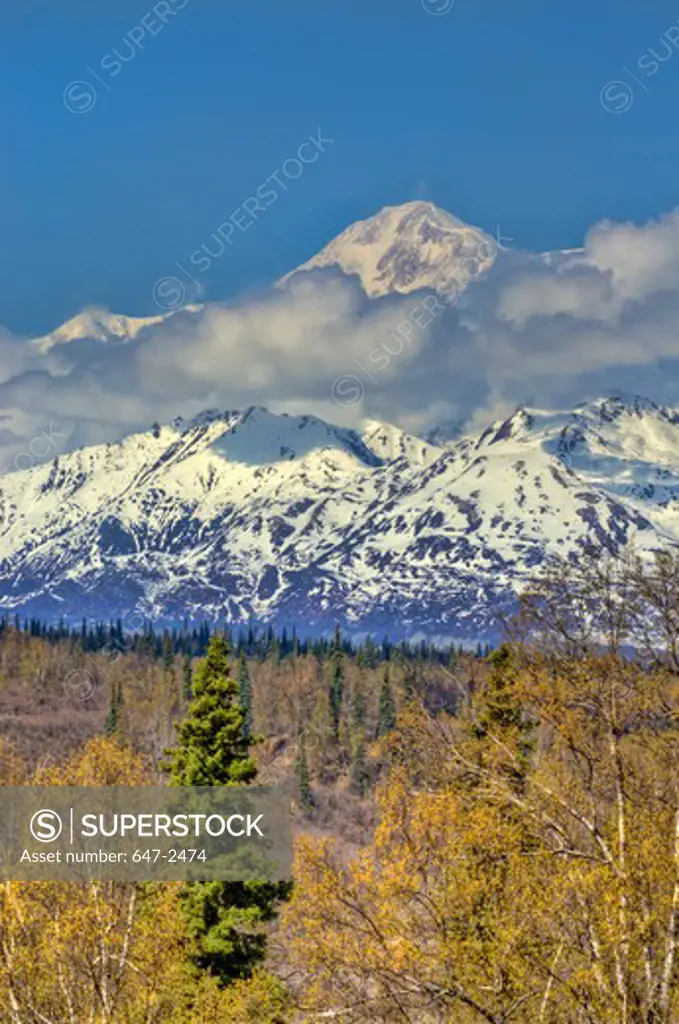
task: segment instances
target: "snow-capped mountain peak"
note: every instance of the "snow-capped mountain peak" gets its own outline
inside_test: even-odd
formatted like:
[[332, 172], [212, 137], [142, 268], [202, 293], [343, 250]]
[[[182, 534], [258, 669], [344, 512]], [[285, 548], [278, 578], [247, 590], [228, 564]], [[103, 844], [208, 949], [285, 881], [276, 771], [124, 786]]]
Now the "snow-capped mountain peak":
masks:
[[31, 344], [43, 355], [58, 347], [79, 342], [89, 342], [127, 344], [136, 340], [142, 332], [161, 324], [169, 318], [184, 314], [201, 312], [201, 305], [194, 304], [181, 307], [183, 309], [148, 317], [135, 317], [113, 313], [103, 308], [97, 307], [87, 308], [48, 334], [31, 339]]
[[518, 593], [547, 555], [616, 551], [633, 541], [642, 549], [679, 543], [679, 412], [634, 398], [602, 398], [567, 412], [522, 408], [483, 431], [437, 446], [384, 422], [368, 421], [360, 434], [313, 417], [273, 413], [257, 405], [241, 411], [212, 411], [129, 436], [117, 443], [80, 449], [0, 479], [0, 579], [5, 609], [45, 615], [111, 617], [132, 611], [163, 621], [206, 616], [240, 623], [254, 620], [309, 629], [329, 629], [338, 620], [351, 629], [464, 639], [497, 635], [497, 613], [512, 610]]
[[[323, 267], [336, 267], [347, 275], [357, 275], [367, 295], [372, 298], [394, 293], [406, 294], [418, 290], [434, 291], [448, 295], [461, 294], [472, 281], [484, 275], [495, 263], [499, 248], [495, 240], [479, 228], [471, 226], [430, 202], [415, 201], [385, 207], [369, 218], [353, 223], [309, 260], [278, 281], [279, 287], [295, 275]], [[147, 331], [171, 320], [175, 323], [188, 314], [197, 315], [210, 306], [193, 304], [143, 318], [114, 313], [102, 307], [88, 307], [46, 335], [32, 338], [30, 343], [41, 356], [56, 356], [55, 367], [72, 359], [79, 344], [127, 344], [136, 341]]]
[[105, 309], [92, 307], [84, 310], [50, 333], [32, 340], [32, 344], [43, 354], [56, 346], [86, 339], [101, 342], [128, 342], [135, 339], [141, 330], [159, 323], [166, 317], [162, 315], [141, 318], [112, 313]]
[[525, 440], [529, 437], [534, 418], [530, 411], [523, 406], [519, 406], [513, 414], [503, 420], [497, 421], [489, 425], [479, 438], [478, 446], [495, 444], [501, 441], [516, 440]]
[[363, 425], [362, 437], [367, 446], [382, 459], [388, 462], [404, 459], [409, 465], [427, 465], [441, 454], [440, 447], [430, 443], [425, 439], [412, 435], [395, 426], [374, 420], [366, 420]]
[[486, 272], [495, 263], [498, 247], [494, 239], [480, 229], [469, 225], [429, 202], [415, 201], [396, 206], [385, 207], [372, 217], [355, 222], [324, 247], [320, 252], [282, 279], [282, 284], [294, 274], [324, 267], [336, 266], [346, 274], [357, 274], [364, 290], [372, 298], [395, 292], [406, 294], [421, 289], [444, 292], [454, 287], [460, 292], [474, 279]]
[[375, 452], [355, 431], [330, 425], [314, 416], [307, 415], [297, 416], [286, 413], [273, 413], [261, 406], [252, 406], [239, 414], [234, 414], [225, 431], [212, 445], [212, 450], [226, 460], [253, 465], [273, 465], [284, 461], [299, 460], [311, 455], [332, 451], [342, 453], [364, 465], [373, 467], [381, 464], [381, 459]]

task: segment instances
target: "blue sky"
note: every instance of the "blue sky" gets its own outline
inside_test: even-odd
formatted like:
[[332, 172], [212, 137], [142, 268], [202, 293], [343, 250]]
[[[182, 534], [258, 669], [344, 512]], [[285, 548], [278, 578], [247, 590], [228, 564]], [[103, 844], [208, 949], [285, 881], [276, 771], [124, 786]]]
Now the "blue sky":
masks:
[[[164, 24], [151, 17], [134, 56], [111, 78], [100, 63], [115, 50], [130, 52], [125, 38], [153, 8], [144, 0], [113, 3], [7, 1], [0, 11], [0, 76], [5, 97], [0, 110], [0, 322], [14, 332], [45, 332], [90, 303], [137, 315], [153, 313], [152, 284], [193, 250], [319, 127], [334, 143], [203, 277], [206, 299], [223, 299], [258, 288], [310, 256], [345, 225], [386, 205], [423, 197], [494, 233], [496, 226], [518, 246], [534, 250], [578, 245], [589, 225], [602, 218], [643, 220], [677, 206], [679, 50], [651, 75], [637, 63], [658, 41], [669, 26], [679, 24], [679, 9], [668, 3], [600, 3], [589, 0], [456, 0], [451, 10], [438, 16], [425, 10], [421, 0], [345, 0], [340, 4], [270, 0], [250, 4], [209, 0], [171, 0], [178, 9]], [[97, 102], [85, 113], [71, 113], [63, 102], [64, 89], [79, 79], [95, 85]], [[601, 89], [619, 79], [634, 91], [630, 109], [613, 114], [602, 107]], [[612, 106], [622, 103], [618, 86], [608, 93]]]

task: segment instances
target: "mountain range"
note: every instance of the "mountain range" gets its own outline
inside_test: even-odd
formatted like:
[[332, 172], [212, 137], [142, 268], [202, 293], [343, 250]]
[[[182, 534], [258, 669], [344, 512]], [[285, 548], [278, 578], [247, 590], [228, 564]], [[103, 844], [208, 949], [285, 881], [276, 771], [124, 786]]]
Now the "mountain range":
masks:
[[[241, 411], [211, 410], [131, 434], [119, 442], [83, 447], [2, 478], [0, 485], [0, 589], [2, 609], [49, 617], [174, 621], [206, 617], [234, 623], [258, 622], [320, 632], [339, 622], [355, 634], [366, 632], [464, 642], [495, 638], [501, 621], [549, 553], [589, 559], [632, 543], [643, 549], [677, 543], [679, 536], [679, 412], [636, 396], [601, 397], [570, 410], [523, 408], [475, 433], [449, 422], [419, 438], [389, 423], [369, 421], [353, 431], [308, 415], [276, 414], [256, 405]], [[501, 260], [514, 258], [483, 232], [424, 202], [388, 208], [348, 229], [279, 284], [284, 289], [295, 276], [327, 266], [358, 277], [367, 297], [449, 289], [452, 279], [461, 292]], [[68, 353], [70, 345], [125, 345], [172, 317], [201, 316], [201, 306], [147, 318], [131, 318], [91, 309], [31, 344], [42, 353]], [[547, 260], [568, 259], [566, 252], [535, 257]]]
[[87, 447], [4, 478], [0, 496], [0, 580], [4, 610], [19, 609], [42, 616], [145, 617], [167, 621], [205, 616], [237, 622], [257, 621], [321, 631], [340, 621], [353, 631], [467, 640], [497, 635], [497, 614], [510, 611], [519, 592], [549, 552], [590, 558], [633, 541], [644, 549], [679, 540], [679, 413], [638, 398], [607, 398], [563, 414], [523, 408], [479, 433], [437, 446], [384, 423], [368, 422], [362, 432], [336, 427], [310, 416], [276, 415], [256, 406], [242, 412], [210, 412], [131, 436], [118, 443]]

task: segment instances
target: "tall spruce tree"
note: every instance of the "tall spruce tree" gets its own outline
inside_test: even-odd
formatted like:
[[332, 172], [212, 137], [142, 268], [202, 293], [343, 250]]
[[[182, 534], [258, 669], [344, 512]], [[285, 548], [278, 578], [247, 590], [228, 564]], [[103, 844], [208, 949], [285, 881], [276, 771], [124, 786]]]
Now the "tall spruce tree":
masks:
[[246, 744], [251, 741], [252, 733], [252, 688], [245, 653], [241, 651], [238, 673], [239, 704], [243, 720], [243, 736]]
[[382, 680], [379, 698], [378, 717], [378, 736], [381, 737], [392, 731], [396, 724], [396, 707], [391, 687], [390, 670], [389, 665], [387, 662], [382, 669]]
[[171, 673], [174, 666], [174, 647], [172, 639], [167, 630], [164, 633], [162, 641], [162, 652], [163, 670], [168, 675]]
[[[169, 754], [170, 785], [191, 786], [228, 786], [250, 782], [256, 775], [255, 765], [248, 753], [248, 743], [244, 734], [244, 718], [240, 707], [238, 683], [229, 676], [228, 647], [223, 637], [215, 636], [210, 641], [206, 657], [195, 674], [193, 696], [184, 721], [178, 726], [178, 744]], [[287, 883], [239, 882], [187, 882], [182, 893], [182, 906], [196, 944], [192, 959], [196, 966], [213, 974], [223, 986], [249, 975], [266, 953], [266, 937], [260, 926], [275, 916], [278, 901], [289, 894], [290, 887]]]
[[351, 730], [350, 779], [354, 787], [360, 795], [364, 795], [368, 785], [369, 779], [365, 762], [365, 741], [366, 701], [364, 686], [363, 674], [360, 670], [353, 686], [349, 705]]
[[484, 744], [488, 744], [489, 752], [495, 757], [505, 747], [514, 751], [515, 757], [502, 769], [518, 791], [523, 789], [529, 769], [534, 746], [534, 723], [526, 713], [516, 695], [516, 685], [518, 673], [513, 652], [509, 645], [501, 644], [487, 659], [490, 670], [488, 676], [476, 696], [476, 712], [471, 731], [474, 738], [482, 742], [479, 750], [482, 757]]
[[417, 696], [418, 690], [418, 666], [416, 661], [409, 659], [405, 664], [403, 676], [403, 694], [405, 702], [409, 702]]
[[210, 642], [206, 658], [201, 663], [195, 675], [192, 699], [185, 719], [178, 725], [178, 744], [170, 753], [171, 785], [199, 786], [208, 785], [230, 785], [249, 782], [255, 777], [256, 770], [243, 735], [243, 718], [238, 701], [238, 685], [229, 675], [228, 647], [223, 637], [215, 636]]
[[337, 743], [339, 739], [339, 729], [344, 689], [344, 657], [340, 629], [337, 625], [331, 650], [328, 669], [328, 689], [332, 732], [334, 741]]
[[300, 729], [298, 733], [297, 744], [297, 750], [295, 764], [295, 773], [300, 804], [303, 810], [308, 811], [312, 810], [314, 806], [314, 800], [308, 764], [306, 756], [306, 748], [304, 731]]
[[359, 672], [356, 678], [352, 689], [350, 703], [350, 715], [352, 732], [361, 732], [365, 729], [366, 709], [366, 701], [363, 676], [362, 672]]
[[366, 752], [365, 747], [365, 734], [362, 730], [354, 737], [350, 771], [350, 777], [352, 785], [361, 796], [365, 795], [369, 785], [370, 778], [367, 770], [365, 756]]
[[193, 696], [193, 677], [191, 656], [185, 653], [182, 668], [182, 699], [185, 706], [189, 704]]
[[122, 687], [122, 683], [113, 682], [111, 685], [109, 710], [104, 725], [104, 736], [111, 737], [115, 735], [119, 732], [121, 724], [121, 714], [123, 702]]

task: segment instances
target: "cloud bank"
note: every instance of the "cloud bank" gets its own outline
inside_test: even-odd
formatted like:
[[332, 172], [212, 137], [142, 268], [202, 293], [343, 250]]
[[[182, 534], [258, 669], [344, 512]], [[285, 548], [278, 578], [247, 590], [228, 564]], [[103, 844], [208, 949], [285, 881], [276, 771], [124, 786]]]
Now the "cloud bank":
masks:
[[[358, 425], [364, 417], [381, 418], [419, 432], [444, 419], [479, 424], [524, 402], [542, 406], [570, 406], [595, 395], [617, 390], [639, 391], [660, 402], [679, 403], [679, 208], [644, 225], [603, 221], [591, 227], [580, 250], [542, 254], [501, 251], [493, 269], [470, 285], [455, 303], [436, 306], [434, 298], [420, 292], [368, 300], [356, 279], [331, 269], [296, 275], [284, 286], [237, 303], [206, 305], [168, 315], [139, 332], [132, 340], [70, 340], [44, 351], [30, 339], [16, 338], [0, 328], [0, 467], [50, 423], [63, 437], [62, 450], [85, 444], [111, 442], [135, 430], [208, 408], [234, 409], [257, 403], [278, 411], [312, 412], [334, 422]], [[406, 319], [417, 325], [405, 337], [396, 327]], [[338, 389], [337, 380], [351, 382]]]

